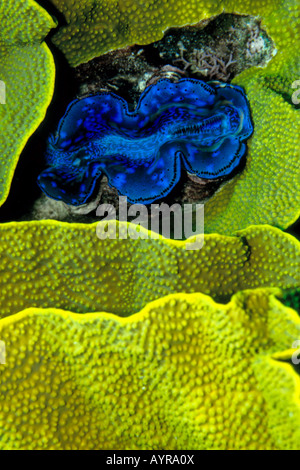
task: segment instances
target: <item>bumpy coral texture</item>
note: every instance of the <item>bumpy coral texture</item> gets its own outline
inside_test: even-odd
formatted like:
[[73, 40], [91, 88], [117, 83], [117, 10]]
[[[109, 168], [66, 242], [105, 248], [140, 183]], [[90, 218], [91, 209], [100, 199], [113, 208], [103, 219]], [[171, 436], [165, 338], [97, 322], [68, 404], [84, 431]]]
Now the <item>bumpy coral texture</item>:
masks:
[[48, 0], [64, 15], [67, 25], [60, 28], [54, 36], [54, 42], [62, 49], [72, 66], [85, 62], [110, 50], [135, 43], [144, 44], [160, 40], [164, 30], [170, 27], [196, 23], [203, 19], [219, 14], [224, 11], [228, 13], [249, 14], [262, 17], [263, 24], [274, 38], [277, 46], [284, 48], [288, 44], [292, 46], [292, 42], [300, 37], [296, 26], [299, 9], [298, 0], [267, 0], [263, 2], [252, 0], [228, 0], [213, 2], [193, 0], [150, 0], [146, 2], [139, 0], [83, 0]]
[[[148, 302], [169, 294], [179, 292], [202, 292], [223, 301], [239, 290], [258, 287], [274, 287], [300, 289], [300, 260], [299, 242], [290, 236], [270, 227], [251, 227], [234, 237], [207, 235], [201, 250], [197, 251], [185, 249], [196, 246], [190, 243], [172, 241], [163, 239], [98, 239], [96, 233], [97, 225], [71, 224], [49, 221], [10, 223], [0, 226], [1, 246], [1, 281], [0, 310], [2, 316], [9, 316], [29, 307], [60, 308], [78, 313], [105, 311], [125, 316], [137, 312]], [[122, 237], [126, 236], [127, 224], [120, 224]], [[114, 235], [114, 223], [109, 224], [109, 236]], [[148, 236], [145, 229], [136, 235]]]
[[0, 104], [1, 139], [0, 144], [0, 205], [6, 200], [15, 168], [20, 154], [28, 139], [44, 118], [46, 110], [52, 98], [55, 72], [53, 58], [48, 48], [42, 41], [49, 31], [55, 24], [49, 15], [36, 2], [29, 0], [14, 2], [3, 0], [0, 6], [0, 19], [1, 23], [0, 40], [0, 80], [5, 83], [5, 104]]
[[296, 130], [299, 126], [299, 115], [291, 100], [293, 91], [292, 84], [300, 75], [297, 46], [300, 40], [300, 35], [298, 22], [300, 7], [296, 0], [281, 0], [258, 2], [251, 0], [244, 0], [216, 2], [166, 0], [142, 2], [137, 0], [97, 2], [86, 0], [83, 9], [81, 0], [51, 0], [65, 16], [68, 24], [60, 29], [54, 38], [55, 43], [63, 50], [71, 64], [76, 65], [111, 49], [134, 43], [147, 43], [160, 39], [166, 27], [195, 23], [205, 18], [224, 12], [261, 16], [262, 26], [276, 43], [277, 55], [264, 69], [254, 68], [239, 75], [233, 82], [244, 87], [252, 110], [255, 129], [251, 142], [245, 169], [211, 199], [207, 205], [205, 229], [207, 233], [217, 232], [225, 234], [230, 234], [251, 224], [270, 224], [284, 229], [299, 217], [300, 197], [298, 189], [299, 173], [299, 154], [297, 134]]
[[266, 289], [239, 292], [227, 305], [215, 304], [211, 298], [201, 294], [178, 294], [166, 297], [147, 305], [141, 312], [126, 319], [107, 314], [77, 315], [59, 310], [28, 309], [19, 314], [0, 320], [0, 334], [6, 345], [7, 363], [1, 366], [0, 415], [1, 428], [0, 449], [245, 449], [300, 449], [300, 379], [291, 366], [280, 361], [300, 334], [300, 320], [296, 313], [279, 302]]
[[73, 205], [83, 204], [92, 196], [96, 182], [104, 171], [110, 185], [118, 190], [119, 194], [127, 196], [129, 201], [135, 203], [150, 203], [168, 194], [178, 182], [184, 170], [203, 178], [214, 178], [230, 174], [239, 163], [246, 150], [246, 139], [252, 134], [253, 130], [248, 102], [241, 87], [223, 84], [207, 84], [199, 80], [191, 79], [184, 79], [175, 84], [165, 79], [145, 89], [135, 110], [130, 112], [126, 101], [113, 93], [105, 93], [89, 96], [71, 103], [59, 124], [56, 137], [50, 137], [46, 159], [49, 167], [39, 175], [38, 182], [42, 190], [49, 196]]
[[143, 44], [152, 42], [161, 38], [164, 30], [170, 26], [189, 24], [222, 12], [221, 2], [208, 2], [192, 0], [187, 1], [169, 0], [151, 1], [133, 0], [84, 0], [49, 0], [65, 17], [67, 25], [62, 27], [54, 36], [53, 41], [63, 51], [71, 65], [75, 66], [107, 51], [135, 43]]
[[[255, 131], [248, 147], [247, 163], [242, 173], [237, 176], [219, 191], [206, 205], [206, 231], [211, 232], [229, 233], [233, 229], [238, 229], [250, 224], [269, 223], [284, 229], [298, 218], [300, 205], [299, 190], [300, 169], [299, 164], [300, 158], [297, 141], [296, 130], [299, 126], [299, 112], [295, 109], [279, 95], [263, 86], [259, 77], [252, 80], [240, 78], [239, 83], [245, 87], [251, 105], [253, 120], [255, 124]], [[271, 111], [267, 118], [264, 112], [264, 105], [267, 101]], [[272, 115], [272, 124], [269, 122]]]
[[[229, 233], [232, 228], [238, 229], [250, 224], [269, 223], [284, 229], [299, 218], [300, 196], [299, 192], [300, 168], [300, 157], [297, 130], [300, 124], [299, 110], [293, 105], [291, 97], [294, 90], [291, 85], [299, 77], [300, 71], [298, 55], [298, 46], [300, 39], [300, 30], [299, 26], [300, 6], [298, 1], [291, 0], [287, 2], [264, 2], [262, 7], [253, 2], [244, 2], [244, 7], [235, 9], [241, 13], [260, 14], [262, 18], [262, 24], [275, 42], [277, 54], [264, 69], [251, 68], [235, 78], [233, 82], [244, 87], [250, 103], [255, 128], [255, 132], [249, 144], [247, 164], [242, 174], [238, 176], [210, 200], [206, 208], [208, 214], [207, 223], [207, 230]], [[268, 119], [264, 111], [264, 105], [268, 103]]]

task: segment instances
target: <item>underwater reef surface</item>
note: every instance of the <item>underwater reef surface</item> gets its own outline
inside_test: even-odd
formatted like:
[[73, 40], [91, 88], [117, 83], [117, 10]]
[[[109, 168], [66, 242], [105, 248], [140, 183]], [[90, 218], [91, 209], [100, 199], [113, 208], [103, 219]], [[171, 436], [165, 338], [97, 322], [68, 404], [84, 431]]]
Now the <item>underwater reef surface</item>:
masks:
[[[235, 2], [152, 1], [147, 2], [147, 16], [139, 0], [103, 1], [52, 0], [52, 4], [65, 16], [66, 24], [54, 33], [53, 38], [73, 66], [113, 48], [133, 43], [138, 36], [145, 42], [157, 41], [166, 27], [196, 22], [225, 11], [262, 16], [262, 24], [275, 43], [278, 54], [263, 68], [250, 68], [234, 78], [234, 84], [243, 87], [250, 104], [255, 131], [248, 143], [249, 147], [245, 168], [215, 194], [205, 205], [205, 227], [207, 231], [203, 248], [198, 251], [185, 251], [185, 242], [158, 239], [98, 240], [95, 225], [62, 223], [54, 221], [14, 222], [0, 225], [1, 248], [0, 391], [0, 449], [300, 449], [300, 391], [298, 370], [290, 362], [297, 353], [294, 343], [300, 336], [298, 315], [295, 309], [299, 302], [299, 242], [294, 238], [269, 224], [285, 229], [299, 217], [299, 154], [295, 129], [299, 119], [297, 107], [291, 100], [293, 82], [300, 72], [297, 51], [299, 6], [295, 1]], [[7, 158], [1, 160], [3, 190], [2, 201], [6, 198], [21, 150], [44, 117], [53, 92], [55, 70], [52, 56], [43, 39], [57, 23], [33, 0], [12, 3], [6, 0], [1, 4], [0, 63], [7, 90], [6, 104], [1, 105], [1, 147]], [[254, 37], [253, 47], [259, 46]]]
[[[277, 53], [265, 68], [259, 69], [254, 67], [235, 78], [234, 83], [243, 86], [250, 104], [255, 128], [255, 132], [248, 144], [249, 150], [245, 169], [219, 191], [207, 202], [205, 230], [208, 234], [215, 232], [228, 234], [252, 224], [267, 223], [284, 229], [298, 218], [300, 205], [298, 183], [300, 175], [299, 162], [299, 150], [294, 128], [299, 127], [299, 114], [291, 100], [293, 82], [300, 74], [297, 47], [300, 37], [298, 23], [299, 5], [296, 0], [286, 2], [281, 0], [264, 2], [260, 4], [252, 1], [224, 2], [213, 3], [201, 2], [172, 1], [148, 2], [146, 17], [140, 3], [134, 0], [118, 2], [102, 2], [98, 3], [86, 1], [84, 10], [75, 2], [76, 7], [68, 8], [68, 1], [52, 0], [53, 4], [65, 15], [67, 25], [61, 28], [52, 39], [63, 50], [72, 65], [84, 62], [110, 49], [137, 42], [141, 44], [155, 41], [162, 37], [162, 31], [171, 26], [193, 23], [225, 11], [260, 16], [262, 20], [262, 25], [275, 42]], [[90, 23], [83, 23], [84, 16], [94, 4], [92, 17]], [[249, 48], [249, 53], [260, 45], [254, 39]], [[105, 30], [102, 35], [97, 35], [98, 29], [101, 24]], [[101, 18], [106, 18], [105, 27]], [[72, 51], [69, 49], [72, 37]], [[268, 112], [264, 111], [268, 102]], [[164, 14], [159, 13], [161, 7]]]
[[[219, 188], [210, 182], [213, 191], [206, 190], [202, 183], [194, 184], [191, 190], [194, 201], [198, 191], [206, 196], [211, 198], [206, 201], [205, 212], [206, 216], [205, 229], [206, 233], [232, 234], [236, 231], [252, 224], [269, 224], [285, 229], [298, 219], [300, 206], [298, 186], [299, 174], [299, 152], [295, 130], [299, 124], [299, 115], [297, 107], [292, 101], [293, 88], [292, 84], [299, 74], [299, 64], [296, 45], [299, 38], [299, 30], [297, 26], [298, 8], [296, 1], [264, 3], [259, 7], [251, 2], [238, 4], [234, 7], [229, 3], [224, 3], [225, 12], [235, 11], [240, 14], [261, 15], [262, 25], [275, 42], [277, 53], [263, 68], [251, 67], [235, 77], [233, 83], [244, 88], [251, 110], [255, 131], [247, 144], [248, 150], [245, 161], [245, 167]], [[17, 138], [13, 129], [4, 139], [3, 145], [12, 152], [10, 159], [5, 161], [11, 175], [16, 165], [20, 152], [15, 152], [14, 147], [7, 143]], [[250, 59], [256, 50], [264, 49], [265, 40], [250, 29], [247, 53]], [[189, 23], [205, 18], [208, 6], [203, 9], [203, 16], [195, 11], [191, 13], [195, 6], [180, 2], [177, 7], [182, 10], [186, 6], [191, 15]], [[96, 1], [96, 8], [91, 16], [90, 32], [97, 17], [96, 10], [105, 6], [105, 2], [98, 5]], [[5, 106], [6, 112], [14, 113], [12, 103], [10, 100]], [[74, 2], [74, 15], [81, 15], [79, 3]], [[38, 218], [55, 217], [50, 209]], [[53, 84], [42, 89], [50, 95], [53, 91]], [[67, 4], [62, 2], [61, 11], [68, 18], [69, 13], [64, 10]], [[115, 3], [110, 3], [111, 11], [118, 7]], [[10, 178], [4, 181], [8, 189], [11, 182]], [[57, 124], [63, 114], [63, 110], [57, 117]], [[86, 40], [90, 43], [89, 34], [86, 30]], [[1, 220], [16, 220], [8, 216]], [[113, 48], [114, 33], [112, 32], [111, 43]], [[77, 33], [80, 28], [80, 20], [76, 27]], [[39, 95], [34, 94], [33, 104]], [[60, 105], [56, 98], [53, 104]], [[34, 180], [29, 183], [36, 187]], [[218, 14], [218, 6], [213, 13]], [[53, 35], [53, 39], [63, 27]], [[72, 46], [76, 50], [75, 39]], [[138, 2], [133, 2], [136, 6], [138, 11]], [[101, 41], [101, 36], [97, 36], [97, 40]], [[149, 2], [149, 12], [152, 7]], [[69, 27], [73, 24], [70, 19]], [[53, 68], [51, 72], [49, 76], [53, 75]], [[23, 148], [26, 141], [22, 141]], [[173, 26], [178, 23], [174, 20]]]
[[86, 0], [47, 0], [43, 3], [55, 6], [57, 11], [63, 15], [64, 23], [53, 36], [53, 41], [64, 53], [72, 67], [85, 62], [110, 50], [119, 48], [131, 44], [147, 44], [161, 39], [165, 30], [170, 27], [193, 24], [224, 12], [257, 16], [261, 17], [264, 25], [274, 39], [277, 45], [282, 45], [288, 40], [297, 39], [299, 32], [296, 27], [298, 10], [299, 6], [297, 0], [266, 0], [262, 2], [258, 2], [251, 0], [228, 0], [207, 2], [202, 0], [148, 0], [146, 8], [141, 0], [106, 0], [102, 1]]

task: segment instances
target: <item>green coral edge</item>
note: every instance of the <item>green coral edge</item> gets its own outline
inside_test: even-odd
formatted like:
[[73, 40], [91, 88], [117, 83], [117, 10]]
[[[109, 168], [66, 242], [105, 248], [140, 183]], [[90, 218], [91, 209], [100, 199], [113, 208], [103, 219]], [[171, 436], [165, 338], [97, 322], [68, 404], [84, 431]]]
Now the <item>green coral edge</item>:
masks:
[[48, 72], [50, 72], [48, 77], [49, 81], [49, 86], [46, 93], [44, 97], [44, 106], [37, 109], [36, 114], [36, 118], [31, 122], [31, 126], [27, 129], [19, 143], [15, 151], [13, 161], [8, 171], [7, 181], [3, 188], [2, 194], [0, 198], [0, 208], [6, 200], [9, 194], [14, 173], [18, 163], [21, 154], [23, 150], [29, 139], [43, 121], [45, 117], [48, 107], [52, 100], [54, 90], [55, 82], [55, 65], [52, 53], [51, 52], [47, 45], [43, 43], [40, 47], [45, 55], [45, 60], [47, 60], [50, 66]]

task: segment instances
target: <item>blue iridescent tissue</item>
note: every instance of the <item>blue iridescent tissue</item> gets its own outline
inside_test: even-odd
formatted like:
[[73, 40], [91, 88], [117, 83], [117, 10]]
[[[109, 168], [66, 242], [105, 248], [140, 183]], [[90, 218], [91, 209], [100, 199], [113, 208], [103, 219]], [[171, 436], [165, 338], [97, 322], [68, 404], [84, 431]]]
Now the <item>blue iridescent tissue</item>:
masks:
[[42, 190], [50, 197], [72, 205], [80, 205], [85, 203], [91, 198], [102, 174], [107, 176], [109, 185], [116, 188], [119, 194], [127, 197], [129, 202], [148, 204], [165, 196], [173, 189], [180, 179], [182, 170], [201, 178], [212, 179], [228, 175], [237, 167], [246, 151], [246, 139], [251, 136], [253, 129], [248, 101], [242, 88], [237, 86], [218, 82], [207, 83], [194, 79], [183, 79], [175, 83], [163, 78], [145, 90], [141, 95], [135, 111], [129, 111], [127, 102], [115, 94], [106, 92], [73, 101], [68, 107], [65, 114], [59, 123], [57, 133], [49, 139], [46, 157], [47, 167], [38, 177], [38, 183]]

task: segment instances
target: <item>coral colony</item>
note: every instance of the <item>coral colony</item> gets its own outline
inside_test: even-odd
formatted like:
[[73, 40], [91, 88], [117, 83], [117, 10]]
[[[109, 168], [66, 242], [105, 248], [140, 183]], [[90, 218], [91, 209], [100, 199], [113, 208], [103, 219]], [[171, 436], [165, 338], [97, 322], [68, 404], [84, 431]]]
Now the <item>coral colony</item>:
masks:
[[[147, 451], [158, 456], [175, 449], [188, 456], [187, 449], [200, 450], [300, 450], [300, 339], [299, 144], [299, 27], [300, 3], [293, 0], [216, 2], [181, 0], [118, 0], [54, 0], [38, 3], [51, 4], [51, 15], [34, 0], [1, 0], [0, 95], [0, 240], [0, 450], [109, 450], [108, 464], [117, 463], [115, 450]], [[185, 249], [189, 241], [161, 237], [99, 238], [98, 219], [80, 204], [93, 205], [99, 196], [107, 205], [119, 198], [148, 203], [168, 194], [164, 203], [185, 204], [188, 194], [181, 189], [221, 185], [205, 202], [205, 241], [200, 251]], [[74, 93], [83, 98], [72, 102], [48, 143], [45, 167], [41, 152], [52, 127], [52, 113]], [[107, 221], [107, 234], [125, 231], [135, 223], [122, 221], [120, 203], [118, 220]], [[157, 61], [145, 50], [155, 42]], [[37, 191], [35, 182], [40, 170], [39, 183], [49, 198]], [[224, 83], [193, 80], [201, 77], [205, 80], [220, 80]], [[141, 225], [140, 235], [149, 231]], [[180, 32], [176, 25], [187, 25]]]
[[182, 168], [198, 177], [211, 179], [230, 174], [239, 163], [246, 150], [245, 140], [252, 134], [253, 130], [247, 98], [240, 87], [217, 82], [209, 84], [195, 79], [183, 79], [176, 83], [163, 79], [146, 89], [141, 96], [136, 109], [130, 113], [126, 100], [114, 94], [106, 93], [90, 96], [72, 102], [60, 122], [56, 136], [50, 138], [46, 157], [49, 167], [39, 175], [38, 182], [42, 190], [50, 197], [74, 205], [84, 204], [93, 193], [97, 181], [102, 173], [106, 174], [110, 185], [116, 188], [121, 195], [127, 196], [130, 202], [150, 203], [167, 195], [179, 181]]

